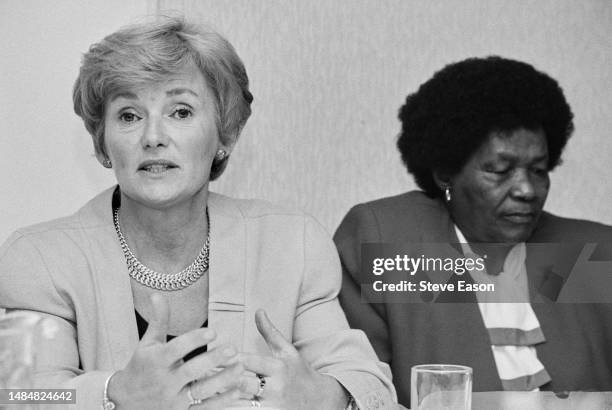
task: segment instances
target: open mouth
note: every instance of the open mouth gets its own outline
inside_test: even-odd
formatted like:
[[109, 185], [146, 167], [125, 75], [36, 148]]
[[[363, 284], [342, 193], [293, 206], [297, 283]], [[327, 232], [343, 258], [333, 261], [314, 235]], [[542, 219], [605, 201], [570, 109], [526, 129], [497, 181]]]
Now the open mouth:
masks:
[[146, 161], [140, 164], [138, 170], [148, 172], [154, 174], [160, 174], [172, 169], [178, 168], [178, 166], [171, 161], [161, 160], [156, 160], [152, 161]]

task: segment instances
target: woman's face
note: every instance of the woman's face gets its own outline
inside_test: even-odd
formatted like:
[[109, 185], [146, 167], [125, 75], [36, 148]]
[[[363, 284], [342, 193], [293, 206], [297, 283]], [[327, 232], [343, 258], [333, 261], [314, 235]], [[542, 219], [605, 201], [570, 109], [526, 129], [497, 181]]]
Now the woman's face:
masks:
[[450, 178], [452, 198], [448, 205], [453, 219], [470, 242], [504, 243], [516, 243], [526, 241], [531, 235], [539, 218], [548, 193], [550, 182], [548, 172], [548, 151], [546, 138], [542, 131], [533, 131], [525, 129], [519, 129], [512, 132], [502, 133], [497, 132], [491, 133], [483, 145], [477, 150], [458, 174]]
[[169, 76], [166, 81], [146, 85], [132, 89], [114, 96], [106, 103], [105, 122], [105, 147], [122, 192], [130, 198], [148, 207], [162, 209], [192, 198], [195, 194], [208, 187], [209, 175], [214, 155], [219, 148], [230, 149], [221, 145], [216, 124], [216, 106], [212, 93], [199, 70], [192, 65]]

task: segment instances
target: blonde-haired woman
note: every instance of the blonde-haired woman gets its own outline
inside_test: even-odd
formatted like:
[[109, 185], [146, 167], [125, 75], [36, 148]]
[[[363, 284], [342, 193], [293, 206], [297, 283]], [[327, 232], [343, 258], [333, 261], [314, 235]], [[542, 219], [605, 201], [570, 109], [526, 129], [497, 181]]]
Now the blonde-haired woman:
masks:
[[218, 408], [239, 404], [297, 409], [393, 406], [395, 395], [386, 366], [380, 363], [362, 331], [350, 330], [337, 300], [341, 277], [336, 251], [326, 233], [312, 218], [261, 201], [233, 199], [209, 192], [209, 182], [221, 174], [251, 110], [252, 97], [245, 68], [231, 45], [219, 35], [178, 18], [164, 18], [152, 23], [129, 26], [93, 45], [85, 55], [73, 94], [75, 110], [92, 136], [98, 162], [113, 170], [119, 184], [101, 193], [72, 216], [17, 230], [0, 249], [0, 305], [10, 310], [34, 310], [54, 320], [60, 329], [57, 338], [39, 353], [38, 381], [49, 387], [76, 387], [78, 408], [155, 409]]

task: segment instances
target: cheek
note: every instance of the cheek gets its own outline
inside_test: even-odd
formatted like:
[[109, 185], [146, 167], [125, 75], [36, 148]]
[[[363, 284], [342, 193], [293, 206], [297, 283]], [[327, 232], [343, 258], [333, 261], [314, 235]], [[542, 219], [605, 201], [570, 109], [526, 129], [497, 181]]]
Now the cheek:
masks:
[[481, 214], [484, 212], [489, 212], [495, 209], [500, 200], [499, 188], [494, 187], [478, 182], [474, 182], [466, 186], [462, 193], [465, 199], [465, 206], [469, 207], [470, 211], [475, 214]]
[[197, 145], [193, 147], [193, 154], [199, 162], [206, 163], [212, 162], [214, 158], [216, 151], [216, 144], [212, 141], [208, 140], [204, 143], [199, 141]]
[[113, 168], [120, 168], [124, 167], [129, 160], [129, 157], [127, 153], [126, 149], [117, 144], [112, 141], [107, 140], [106, 145], [106, 151], [110, 158], [113, 164]]
[[112, 161], [113, 169], [117, 171], [134, 167], [136, 161], [135, 155], [136, 151], [135, 147], [131, 146], [119, 138], [115, 138], [111, 137], [105, 141], [106, 152]]
[[219, 138], [216, 131], [216, 127], [204, 126], [198, 134], [194, 139], [194, 152], [197, 152], [200, 159], [206, 162], [212, 162], [217, 150]]
[[538, 191], [543, 198], [545, 199], [549, 191], [550, 187], [550, 180], [549, 176], [546, 176], [538, 185]]

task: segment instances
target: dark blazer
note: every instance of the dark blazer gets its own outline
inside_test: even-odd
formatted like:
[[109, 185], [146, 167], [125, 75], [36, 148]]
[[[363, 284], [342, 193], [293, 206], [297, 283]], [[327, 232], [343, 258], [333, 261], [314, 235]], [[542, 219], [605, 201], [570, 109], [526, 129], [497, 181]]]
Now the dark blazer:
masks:
[[[453, 363], [471, 366], [474, 371], [473, 391], [489, 391], [502, 390], [487, 331], [476, 303], [412, 303], [368, 303], [361, 299], [360, 284], [372, 282], [372, 272], [361, 272], [361, 243], [395, 243], [458, 242], [450, 217], [441, 201], [429, 198], [423, 192], [413, 191], [404, 194], [358, 205], [352, 208], [343, 220], [334, 237], [341, 259], [344, 275], [340, 301], [352, 326], [363, 329], [369, 337], [381, 360], [390, 364], [400, 403], [409, 406], [410, 396], [410, 370], [413, 365], [428, 363]], [[577, 258], [583, 246], [570, 246], [587, 242], [612, 242], [612, 227], [588, 221], [565, 219], [544, 212], [530, 241], [534, 243], [566, 243], [570, 247], [561, 252], [547, 265], [541, 257], [528, 249], [526, 262], [532, 305], [547, 341], [536, 346], [538, 356], [553, 380], [541, 390], [612, 390], [612, 303], [554, 303], [567, 279], [573, 264], [556, 263], [565, 258], [565, 262]]]

